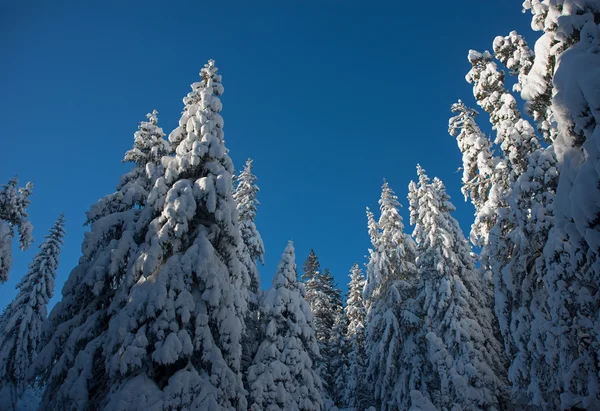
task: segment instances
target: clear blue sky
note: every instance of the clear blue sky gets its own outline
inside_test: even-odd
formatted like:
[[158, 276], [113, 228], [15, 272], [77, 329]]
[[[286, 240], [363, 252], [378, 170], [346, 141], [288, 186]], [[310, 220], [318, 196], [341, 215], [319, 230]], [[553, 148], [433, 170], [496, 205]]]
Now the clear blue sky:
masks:
[[[119, 164], [146, 112], [159, 110], [159, 123], [167, 134], [177, 125], [184, 97], [207, 59], [215, 59], [223, 77], [225, 137], [237, 170], [252, 156], [261, 191], [257, 224], [266, 245], [266, 265], [261, 269], [263, 286], [269, 287], [275, 266], [289, 238], [295, 241], [299, 267], [312, 247], [345, 290], [348, 271], [354, 261], [362, 263], [369, 247], [364, 206], [376, 209], [383, 177], [387, 178], [404, 206], [402, 213], [408, 226], [406, 191], [418, 161], [432, 176], [442, 177], [458, 209], [455, 215], [467, 231], [473, 214], [460, 193], [460, 155], [453, 137], [447, 134], [449, 106], [459, 98], [474, 106], [471, 88], [463, 79], [469, 68], [466, 56], [469, 49], [489, 50], [495, 36], [517, 29], [533, 42], [529, 15], [521, 14], [521, 1], [479, 0], [414, 2], [344, 1], [211, 1], [133, 1], [13, 2], [0, 0], [0, 115], [1, 144], [0, 183], [18, 173], [22, 183], [32, 180], [35, 186], [29, 210], [36, 242], [27, 253], [16, 249], [9, 282], [0, 286], [0, 305], [4, 306], [15, 294], [14, 287], [58, 214], [65, 211], [68, 224], [53, 304], [60, 297], [62, 285], [80, 256], [85, 211], [100, 197], [113, 191], [121, 174], [129, 168]], [[481, 115], [481, 124], [487, 125], [487, 116]]]

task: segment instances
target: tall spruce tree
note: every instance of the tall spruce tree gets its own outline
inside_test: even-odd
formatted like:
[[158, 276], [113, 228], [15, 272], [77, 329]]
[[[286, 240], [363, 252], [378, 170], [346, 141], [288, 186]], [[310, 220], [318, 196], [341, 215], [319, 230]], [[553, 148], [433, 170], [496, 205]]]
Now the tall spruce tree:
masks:
[[457, 222], [450, 214], [454, 210], [442, 182], [437, 178], [431, 183], [422, 168], [418, 167], [419, 184], [410, 183], [411, 224], [415, 225], [414, 234], [417, 243], [418, 291], [417, 301], [423, 310], [423, 324], [419, 333], [427, 349], [427, 372], [423, 372], [424, 386], [421, 393], [430, 399], [438, 409], [452, 409], [456, 407], [467, 410], [499, 409], [504, 402], [505, 376], [502, 347], [494, 336], [492, 307], [484, 305], [489, 301], [482, 291], [482, 281], [471, 254], [470, 248]]
[[42, 334], [42, 325], [47, 316], [47, 306], [50, 299], [53, 295], [56, 273], [58, 267], [60, 250], [65, 232], [64, 227], [65, 221], [62, 213], [49, 231], [45, 241], [40, 245], [40, 249], [29, 266], [29, 270], [16, 286], [19, 292], [0, 317], [0, 408], [4, 410], [18, 410], [18, 398], [23, 394], [26, 384], [26, 372], [37, 353], [39, 344]]
[[[248, 406], [240, 372], [241, 342], [247, 310], [249, 278], [247, 270], [239, 257], [243, 245], [233, 193], [233, 166], [224, 142], [221, 96], [224, 90], [214, 61], [210, 60], [200, 72], [202, 81], [192, 84], [192, 90], [184, 100], [185, 107], [178, 126], [168, 137], [176, 155], [167, 163], [164, 177], [157, 179], [148, 201], [153, 218], [130, 270], [138, 273], [139, 280], [131, 288], [125, 305], [111, 321], [104, 350], [107, 355], [110, 390], [106, 408], [116, 410], [125, 410], [133, 407], [157, 409], [202, 409], [243, 410]], [[166, 192], [163, 202], [159, 196]]]
[[261, 320], [265, 326], [265, 338], [261, 343], [252, 365], [247, 373], [250, 386], [250, 407], [251, 411], [270, 410], [305, 410], [318, 411], [323, 409], [321, 380], [318, 374], [313, 368], [314, 361], [320, 356], [312, 322], [312, 317], [309, 305], [304, 298], [305, 294], [304, 286], [297, 279], [294, 246], [289, 242], [279, 263], [272, 285], [261, 304]]
[[33, 227], [27, 218], [27, 207], [30, 202], [30, 197], [33, 187], [32, 183], [28, 182], [24, 188], [17, 189], [18, 182], [18, 178], [14, 176], [0, 191], [0, 283], [4, 283], [8, 280], [8, 276], [12, 263], [12, 240], [15, 234], [15, 229], [18, 229], [21, 250], [27, 250], [33, 241], [32, 234]]
[[40, 347], [40, 351], [30, 370], [30, 378], [39, 377], [46, 384], [41, 409], [102, 409], [109, 393], [109, 386], [105, 363], [107, 359], [104, 349], [110, 320], [123, 306], [127, 299], [126, 290], [138, 280], [129, 275], [128, 268], [148, 228], [146, 224], [141, 224], [143, 214], [146, 210], [146, 198], [158, 176], [163, 174], [162, 157], [169, 150], [162, 131], [157, 125], [157, 112], [147, 115], [148, 120], [141, 123], [134, 137], [134, 146], [126, 153], [123, 161], [133, 163], [133, 169], [121, 177], [116, 191], [100, 199], [87, 213], [87, 223], [91, 230], [85, 233], [79, 264], [72, 270], [62, 289], [62, 298], [50, 313]]
[[419, 318], [404, 312], [411, 304], [414, 277], [416, 273], [414, 257], [414, 244], [411, 238], [403, 232], [404, 228], [402, 218], [398, 212], [399, 202], [387, 182], [384, 182], [379, 202], [381, 215], [377, 225], [369, 210], [367, 214], [373, 249], [371, 249], [367, 270], [367, 280], [365, 286], [365, 299], [369, 299], [366, 318], [367, 327], [365, 344], [369, 361], [366, 374], [377, 407], [382, 410], [396, 410], [407, 409], [408, 394], [415, 379], [407, 373], [408, 369], [403, 366], [403, 346], [410, 329], [417, 324]]

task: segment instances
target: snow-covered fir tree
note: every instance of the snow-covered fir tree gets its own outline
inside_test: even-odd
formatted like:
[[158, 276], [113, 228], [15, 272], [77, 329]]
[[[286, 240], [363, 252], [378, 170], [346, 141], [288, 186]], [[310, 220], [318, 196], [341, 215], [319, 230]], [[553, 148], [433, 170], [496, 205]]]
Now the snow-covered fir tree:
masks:
[[321, 271], [320, 263], [314, 249], [311, 249], [307, 258], [303, 265], [303, 272], [301, 278], [302, 281], [305, 282], [313, 278], [318, 275]]
[[427, 347], [427, 363], [423, 369], [421, 394], [429, 399], [439, 409], [483, 410], [493, 408], [499, 410], [504, 401], [505, 375], [502, 347], [494, 335], [492, 307], [484, 305], [489, 301], [482, 290], [483, 285], [469, 246], [457, 222], [450, 214], [454, 210], [442, 182], [437, 178], [430, 182], [423, 169], [418, 166], [419, 184], [411, 183], [410, 194], [411, 224], [415, 226], [413, 234], [417, 243], [418, 291], [417, 301], [422, 309], [423, 320], [419, 333], [419, 342]]
[[12, 240], [15, 235], [15, 229], [18, 230], [20, 246], [20, 250], [27, 250], [33, 241], [32, 235], [33, 225], [28, 221], [27, 207], [30, 202], [30, 197], [33, 187], [32, 183], [28, 182], [25, 187], [17, 189], [18, 182], [18, 178], [14, 176], [0, 191], [0, 284], [7, 281], [12, 262]]
[[[377, 408], [381, 410], [400, 410], [408, 408], [409, 401], [408, 394], [419, 377], [409, 367], [405, 367], [403, 361], [403, 348], [410, 330], [418, 324], [418, 317], [409, 313], [414, 311], [411, 298], [414, 288], [412, 284], [416, 272], [414, 257], [414, 244], [410, 236], [403, 232], [404, 227], [402, 218], [398, 212], [399, 202], [387, 182], [384, 182], [379, 202], [381, 215], [377, 224], [369, 210], [367, 210], [368, 224], [372, 242], [372, 247], [367, 267], [367, 278], [364, 289], [364, 297], [368, 301], [366, 319], [367, 326], [365, 347], [367, 351], [368, 363], [366, 377]], [[412, 344], [407, 344], [406, 348], [412, 348]]]
[[259, 189], [256, 183], [257, 178], [252, 171], [252, 159], [247, 159], [243, 170], [236, 179], [236, 185], [233, 195], [238, 213], [240, 231], [243, 243], [239, 256], [246, 268], [250, 277], [248, 305], [247, 316], [245, 320], [246, 326], [246, 331], [243, 336], [242, 345], [243, 349], [242, 366], [242, 374], [245, 378], [249, 366], [255, 354], [261, 339], [259, 323], [259, 314], [260, 292], [259, 287], [260, 279], [256, 261], [264, 264], [264, 245], [255, 223], [256, 214], [259, 203], [257, 196]]
[[251, 411], [274, 410], [311, 410], [318, 411], [323, 409], [321, 379], [313, 367], [314, 360], [320, 357], [313, 327], [310, 307], [305, 298], [305, 292], [303, 284], [297, 281], [294, 247], [291, 241], [286, 248], [279, 263], [272, 285], [261, 304], [261, 320], [265, 327], [265, 337], [260, 346], [248, 373], [248, 380], [250, 384], [250, 407]]
[[110, 387], [106, 409], [125, 410], [134, 407], [146, 409], [186, 409], [243, 410], [248, 406], [240, 372], [241, 354], [241, 341], [247, 309], [249, 278], [247, 270], [239, 257], [243, 245], [233, 193], [233, 166], [224, 142], [221, 96], [224, 90], [214, 61], [210, 60], [201, 71], [201, 81], [192, 85], [192, 90], [184, 100], [185, 107], [178, 126], [168, 137], [176, 155], [167, 163], [164, 176], [157, 180], [149, 196], [147, 208], [154, 211], [144, 240], [130, 269], [139, 279], [129, 292], [127, 302], [111, 321], [105, 346]]
[[347, 320], [347, 331], [346, 336], [348, 367], [345, 380], [343, 384], [336, 384], [336, 391], [340, 397], [340, 403], [345, 406], [352, 407], [356, 409], [366, 409], [370, 404], [368, 403], [369, 397], [368, 389], [364, 379], [367, 363], [365, 343], [365, 332], [366, 310], [363, 299], [363, 292], [365, 280], [361, 270], [356, 262], [350, 270], [350, 281], [348, 285], [348, 293], [346, 303], [344, 309]]
[[[544, 394], [552, 391], [548, 370], [540, 369], [540, 364], [549, 361], [543, 343], [549, 338], [546, 323], [548, 315], [546, 291], [541, 281], [546, 271], [541, 255], [548, 236], [548, 231], [553, 222], [553, 204], [557, 173], [556, 160], [553, 149], [540, 147], [532, 125], [520, 115], [514, 97], [504, 89], [504, 73], [499, 71], [490, 54], [471, 51], [468, 57], [473, 66], [466, 79], [473, 84], [473, 89], [479, 105], [487, 111], [496, 134], [495, 142], [501, 149], [491, 180], [490, 194], [481, 212], [476, 214], [476, 222], [487, 221], [483, 229], [476, 233], [480, 240], [474, 243], [483, 247], [480, 256], [480, 264], [493, 277], [495, 293], [495, 310], [504, 342], [505, 351], [511, 360], [509, 375], [513, 401], [529, 403], [532, 398], [535, 404], [545, 406]], [[513, 33], [506, 39], [496, 39], [495, 48], [509, 69], [520, 76], [517, 90], [529, 87], [530, 52], [517, 34]], [[547, 114], [537, 116], [538, 128], [548, 136], [553, 134], [551, 117]]]
[[344, 311], [340, 308], [336, 316], [332, 330], [328, 347], [329, 366], [331, 377], [330, 395], [335, 405], [342, 408], [347, 407], [347, 402], [344, 398], [344, 392], [346, 388], [349, 376], [350, 364], [349, 360], [350, 346], [347, 338], [348, 326], [348, 320]]
[[476, 215], [482, 216], [472, 228], [471, 239], [475, 242], [485, 231], [490, 229], [493, 219], [483, 211], [489, 199], [491, 185], [495, 167], [492, 143], [481, 130], [476, 122], [477, 111], [467, 107], [461, 100], [451, 106], [452, 111], [458, 114], [449, 120], [449, 133], [456, 137], [459, 148], [462, 154], [462, 168], [463, 172], [462, 183], [462, 192], [466, 199], [470, 198], [475, 210]]
[[132, 170], [122, 176], [115, 192], [106, 196], [93, 205], [87, 215], [87, 223], [89, 224], [107, 215], [129, 210], [135, 207], [144, 207], [149, 193], [157, 179], [163, 174], [164, 170], [161, 159], [168, 154], [169, 144], [164, 138], [165, 134], [158, 124], [158, 111], [146, 114], [148, 121], [142, 121], [134, 135], [134, 146], [126, 152], [123, 162], [135, 164]]
[[156, 111], [147, 116], [149, 121], [142, 122], [134, 136], [134, 146], [125, 155], [124, 161], [135, 163], [132, 170], [121, 177], [116, 191], [100, 199], [87, 213], [87, 222], [91, 230], [85, 233], [79, 264], [72, 270], [62, 289], [62, 298], [50, 313], [42, 340], [40, 353], [36, 358], [30, 371], [30, 378], [39, 377], [46, 385], [41, 409], [101, 409], [109, 393], [108, 377], [105, 364], [107, 360], [104, 350], [110, 320], [122, 307], [127, 298], [127, 291], [137, 279], [128, 274], [127, 269], [134, 258], [139, 244], [148, 229], [140, 217], [146, 210], [146, 197], [158, 176], [163, 174], [162, 157], [168, 151], [163, 132], [157, 125]]
[[323, 385], [331, 398], [337, 397], [333, 391], [334, 387], [334, 372], [330, 355], [330, 345], [332, 342], [332, 332], [337, 316], [342, 309], [341, 293], [328, 269], [322, 272], [316, 255], [312, 249], [304, 265], [304, 272], [302, 276], [306, 290], [306, 299], [311, 309], [315, 331], [316, 339], [319, 346], [320, 358], [316, 360], [316, 368], [323, 381]]
[[19, 410], [18, 402], [26, 388], [26, 372], [35, 357], [42, 334], [42, 325], [47, 316], [47, 304], [53, 295], [56, 273], [59, 261], [59, 255], [65, 232], [64, 227], [65, 221], [62, 213], [50, 230], [44, 242], [40, 245], [40, 249], [29, 266], [29, 270], [16, 286], [19, 292], [0, 317], [0, 410]]
[[256, 183], [257, 178], [252, 171], [252, 160], [248, 159], [245, 164], [244, 169], [236, 179], [237, 184], [233, 195], [238, 212], [240, 229], [242, 238], [245, 248], [243, 254], [248, 257], [246, 263], [250, 277], [250, 291], [257, 294], [259, 287], [259, 274], [256, 265], [256, 261], [264, 264], [264, 245], [255, 223], [257, 207], [260, 203], [257, 199], [259, 189]]
[[598, 256], [600, 247], [598, 222], [600, 213], [600, 192], [598, 188], [600, 155], [598, 144], [600, 133], [597, 90], [600, 84], [598, 79], [600, 4], [594, 0], [572, 1], [526, 0], [523, 7], [532, 12], [532, 29], [541, 32], [541, 37], [536, 41], [534, 62], [521, 96], [532, 106], [537, 104], [549, 111], [556, 125], [552, 148], [556, 155], [560, 174], [553, 207], [555, 219], [544, 250], [547, 273], [544, 278], [548, 294], [547, 298], [551, 325], [545, 348], [552, 361], [545, 371], [556, 379], [555, 386], [559, 393], [551, 406], [563, 409], [574, 407], [582, 409], [594, 409], [600, 407], [600, 388], [598, 354], [600, 350], [600, 329], [597, 285], [600, 275]]

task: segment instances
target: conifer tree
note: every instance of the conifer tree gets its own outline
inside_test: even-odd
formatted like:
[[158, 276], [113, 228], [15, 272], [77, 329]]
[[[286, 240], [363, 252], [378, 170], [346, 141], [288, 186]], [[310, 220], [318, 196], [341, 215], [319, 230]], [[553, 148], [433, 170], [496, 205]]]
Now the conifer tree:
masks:
[[315, 277], [319, 273], [321, 272], [321, 267], [315, 252], [314, 253], [314, 249], [311, 249], [307, 258], [303, 265], [303, 273], [300, 279], [305, 282], [310, 279]]
[[246, 330], [243, 336], [242, 346], [243, 350], [242, 357], [242, 374], [245, 378], [249, 366], [255, 354], [261, 339], [259, 323], [259, 314], [260, 292], [259, 287], [260, 279], [256, 261], [264, 264], [264, 247], [262, 239], [256, 227], [255, 222], [257, 207], [259, 203], [257, 196], [259, 189], [256, 183], [257, 178], [252, 171], [252, 160], [248, 158], [243, 170], [236, 179], [237, 184], [233, 194], [238, 214], [239, 224], [243, 246], [240, 251], [239, 257], [247, 270], [250, 278], [247, 317], [245, 318]]
[[294, 248], [291, 241], [284, 251], [271, 287], [261, 304], [261, 319], [265, 326], [265, 339], [261, 344], [248, 373], [248, 380], [250, 384], [250, 407], [251, 411], [272, 410], [311, 410], [318, 411], [323, 409], [323, 402], [321, 398], [321, 381], [319, 375], [313, 368], [314, 361], [319, 355], [318, 347], [311, 319], [310, 307], [304, 298], [305, 292], [303, 285], [297, 279]]
[[600, 175], [596, 166], [600, 163], [598, 143], [600, 133], [597, 94], [592, 91], [598, 89], [598, 48], [600, 44], [600, 6], [597, 1], [547, 0], [526, 0], [523, 7], [532, 12], [532, 28], [542, 33], [536, 44], [534, 62], [528, 77], [529, 87], [523, 88], [522, 97], [532, 106], [538, 104], [550, 111], [557, 126], [552, 148], [557, 158], [557, 167], [560, 171], [553, 208], [555, 219], [551, 226], [544, 252], [547, 273], [544, 277], [550, 318], [549, 338], [545, 341], [546, 358], [553, 360], [542, 371], [554, 377], [555, 400], [549, 407], [568, 409], [572, 407], [591, 409], [600, 407], [600, 384], [597, 354], [600, 350], [599, 325], [599, 307], [596, 286], [600, 272], [598, 257], [600, 247], [598, 223], [600, 191], [597, 186]]
[[178, 126], [169, 136], [175, 155], [168, 161], [164, 175], [157, 180], [149, 196], [147, 209], [152, 211], [152, 218], [143, 242], [130, 269], [139, 278], [128, 293], [127, 302], [111, 321], [105, 346], [111, 394], [106, 405], [107, 409], [124, 410], [133, 407], [169, 409], [247, 409], [246, 395], [240, 374], [241, 342], [247, 310], [249, 278], [246, 268], [239, 258], [243, 245], [233, 193], [233, 166], [224, 142], [221, 96], [224, 90], [214, 61], [210, 60], [201, 71], [201, 81], [192, 85], [192, 90], [184, 100], [185, 107]]
[[462, 186], [462, 191], [466, 201], [469, 197], [475, 209], [475, 213], [478, 218], [472, 227], [471, 240], [475, 243], [492, 227], [494, 216], [486, 213], [485, 206], [489, 199], [491, 186], [495, 167], [495, 161], [492, 144], [481, 130], [476, 122], [477, 111], [467, 107], [461, 100], [452, 105], [452, 111], [458, 114], [449, 120], [449, 133], [456, 137], [459, 148], [462, 154], [463, 169]]
[[347, 407], [347, 402], [344, 397], [344, 392], [347, 386], [349, 376], [350, 364], [350, 357], [349, 359], [350, 347], [347, 336], [348, 332], [348, 320], [344, 311], [340, 308], [336, 316], [331, 334], [330, 341], [328, 346], [329, 352], [329, 366], [331, 377], [331, 397], [337, 407]]
[[79, 264], [72, 270], [62, 289], [62, 298], [50, 313], [40, 347], [40, 351], [29, 372], [29, 378], [40, 378], [46, 385], [42, 402], [42, 409], [74, 409], [101, 408], [107, 398], [109, 389], [105, 363], [107, 359], [104, 350], [110, 320], [122, 307], [127, 298], [127, 290], [137, 279], [128, 274], [128, 268], [148, 228], [141, 217], [146, 210], [146, 199], [158, 176], [163, 174], [162, 157], [169, 150], [162, 131], [157, 125], [157, 112], [147, 115], [148, 121], [142, 122], [134, 136], [134, 146], [125, 154], [124, 161], [134, 163], [132, 170], [122, 176], [115, 192], [100, 199], [87, 213], [87, 223], [91, 230], [85, 233]]
[[404, 311], [411, 305], [409, 301], [413, 293], [413, 283], [416, 272], [414, 261], [414, 244], [408, 235], [403, 232], [403, 222], [398, 210], [399, 204], [394, 193], [385, 181], [379, 202], [381, 214], [375, 230], [374, 219], [368, 210], [369, 228], [373, 242], [367, 269], [367, 281], [365, 287], [365, 297], [370, 300], [367, 309], [366, 347], [369, 360], [366, 376], [373, 392], [373, 396], [379, 410], [399, 410], [407, 408], [408, 390], [412, 383], [406, 373], [408, 369], [403, 367], [402, 348], [409, 329], [419, 320], [413, 315], [409, 315]]
[[4, 410], [16, 410], [19, 397], [21, 397], [26, 387], [26, 372], [37, 352], [42, 333], [42, 325], [47, 316], [47, 304], [53, 295], [56, 273], [58, 267], [60, 250], [64, 236], [64, 216], [61, 214], [50, 230], [44, 242], [40, 245], [40, 249], [29, 266], [29, 270], [17, 285], [18, 293], [14, 300], [9, 304], [0, 318], [0, 408]]
[[348, 348], [348, 368], [346, 382], [341, 386], [336, 389], [340, 394], [342, 404], [359, 409], [366, 409], [368, 405], [369, 394], [364, 379], [367, 363], [365, 342], [366, 312], [363, 297], [363, 291], [365, 280], [361, 270], [356, 262], [350, 270], [350, 281], [348, 285], [348, 294], [345, 308], [344, 308], [348, 324], [347, 328], [346, 341]]
[[331, 399], [337, 395], [333, 392], [334, 386], [334, 371], [332, 367], [331, 350], [330, 346], [332, 342], [332, 332], [338, 313], [342, 310], [341, 291], [337, 287], [333, 277], [327, 268], [322, 273], [320, 270], [320, 265], [314, 250], [311, 249], [310, 253], [303, 267], [304, 271], [302, 277], [306, 290], [306, 299], [309, 304], [312, 313], [316, 339], [319, 347], [320, 357], [316, 362], [315, 368], [321, 377], [324, 386]]
[[492, 307], [486, 306], [487, 298], [483, 292], [480, 275], [475, 267], [470, 248], [457, 222], [450, 214], [454, 210], [442, 182], [437, 178], [431, 183], [422, 168], [418, 167], [419, 185], [412, 183], [410, 187], [411, 223], [415, 225], [414, 236], [417, 242], [418, 292], [417, 300], [424, 311], [421, 333], [427, 348], [427, 373], [423, 372], [425, 387], [420, 392], [427, 397], [440, 409], [451, 409], [455, 407], [466, 410], [498, 409], [503, 402], [505, 379], [502, 346], [494, 337]]
[[32, 234], [33, 227], [27, 218], [28, 216], [26, 209], [30, 202], [30, 197], [33, 187], [32, 183], [28, 182], [24, 188], [17, 189], [18, 178], [14, 176], [0, 191], [0, 283], [4, 283], [8, 280], [8, 276], [12, 263], [12, 240], [15, 234], [15, 227], [19, 232], [20, 250], [27, 250], [33, 241]]
[[244, 263], [247, 266], [250, 277], [250, 291], [257, 294], [259, 287], [259, 274], [256, 265], [256, 261], [264, 264], [264, 247], [262, 239], [256, 227], [255, 222], [257, 206], [261, 203], [256, 199], [259, 189], [256, 183], [257, 178], [252, 172], [252, 160], [248, 159], [243, 170], [237, 178], [237, 185], [233, 195], [238, 212], [240, 229], [245, 248], [244, 255], [248, 255], [248, 261]]

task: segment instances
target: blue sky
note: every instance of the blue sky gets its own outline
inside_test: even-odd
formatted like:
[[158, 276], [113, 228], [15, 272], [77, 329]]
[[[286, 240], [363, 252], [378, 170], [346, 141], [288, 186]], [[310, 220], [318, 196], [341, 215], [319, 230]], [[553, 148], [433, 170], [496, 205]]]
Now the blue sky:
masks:
[[[376, 209], [383, 177], [387, 179], [404, 206], [402, 213], [408, 226], [407, 186], [419, 162], [431, 176], [443, 178], [457, 208], [456, 216], [467, 232], [473, 213], [460, 194], [460, 155], [453, 137], [446, 133], [450, 105], [459, 98], [474, 106], [471, 88], [463, 79], [470, 66], [466, 59], [468, 49], [490, 50], [493, 38], [515, 29], [526, 35], [532, 45], [537, 36], [529, 28], [530, 17], [521, 13], [520, 1], [490, 0], [407, 2], [309, 1], [202, 2], [114, 1], [0, 2], [0, 108], [1, 140], [0, 183], [18, 173], [23, 184], [32, 180], [35, 186], [29, 211], [37, 243], [24, 253], [16, 248], [9, 282], [0, 286], [0, 304], [4, 305], [15, 295], [15, 286], [59, 212], [66, 212], [67, 230], [53, 303], [60, 297], [62, 285], [80, 256], [85, 211], [100, 197], [113, 191], [121, 174], [129, 167], [119, 164], [146, 112], [159, 110], [159, 123], [167, 134], [177, 125], [184, 97], [208, 58], [216, 59], [226, 89], [223, 98], [226, 142], [238, 170], [249, 156], [253, 159], [261, 190], [257, 224], [266, 245], [266, 262], [261, 271], [263, 286], [268, 286], [288, 238], [295, 241], [299, 267], [312, 247], [345, 290], [348, 270], [355, 260], [362, 264], [369, 245], [366, 227], [365, 206]], [[487, 126], [487, 117], [482, 114], [480, 124]]]

